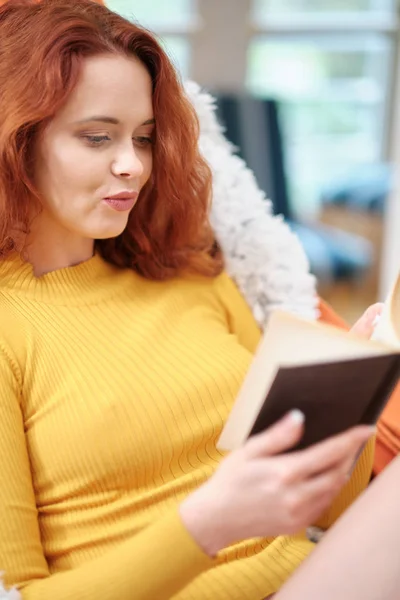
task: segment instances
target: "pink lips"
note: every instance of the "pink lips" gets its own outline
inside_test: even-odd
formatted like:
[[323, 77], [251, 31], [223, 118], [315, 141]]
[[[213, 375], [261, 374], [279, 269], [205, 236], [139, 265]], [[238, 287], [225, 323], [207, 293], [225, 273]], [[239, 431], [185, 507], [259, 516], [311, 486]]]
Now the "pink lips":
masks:
[[117, 211], [128, 211], [132, 209], [136, 202], [138, 197], [138, 192], [122, 192], [115, 195], [108, 197], [104, 198], [104, 202], [112, 208]]

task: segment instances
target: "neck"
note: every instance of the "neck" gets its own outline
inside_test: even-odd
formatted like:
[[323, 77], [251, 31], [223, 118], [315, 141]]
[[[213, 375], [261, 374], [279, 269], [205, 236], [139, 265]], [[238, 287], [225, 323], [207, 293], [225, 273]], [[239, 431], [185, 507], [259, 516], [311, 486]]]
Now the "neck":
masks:
[[33, 220], [25, 249], [26, 260], [32, 265], [35, 276], [39, 277], [53, 271], [77, 265], [90, 259], [94, 253], [94, 240], [89, 238], [85, 238], [73, 232], [68, 231], [63, 228], [55, 226], [54, 221], [49, 221], [42, 212], [39, 219]]

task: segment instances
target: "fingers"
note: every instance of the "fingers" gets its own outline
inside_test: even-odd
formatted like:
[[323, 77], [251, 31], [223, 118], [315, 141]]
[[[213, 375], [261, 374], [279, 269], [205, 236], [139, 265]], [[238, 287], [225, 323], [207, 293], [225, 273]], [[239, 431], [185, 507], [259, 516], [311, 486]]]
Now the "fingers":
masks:
[[[281, 459], [291, 463], [289, 470], [300, 479], [323, 472], [350, 458], [350, 465], [360, 449], [375, 432], [374, 428], [367, 426], [358, 426], [301, 451], [294, 453], [289, 456], [282, 456]], [[291, 448], [299, 442], [302, 436], [304, 428], [304, 415], [301, 411], [295, 410], [289, 413], [282, 419], [265, 431], [250, 438], [245, 447], [246, 454], [250, 458], [274, 456], [282, 453]]]
[[328, 496], [333, 497], [342, 487], [348, 481], [348, 472], [351, 462], [352, 461], [346, 461], [346, 465], [331, 470], [313, 478], [306, 480], [297, 487], [299, 495], [305, 503], [312, 502], [316, 499]]
[[346, 482], [347, 478], [344, 469], [337, 468], [314, 478], [299, 483], [293, 482], [283, 499], [282, 504], [288, 515], [288, 528], [284, 533], [295, 533], [315, 522], [321, 515], [331, 504], [334, 498]]
[[304, 414], [298, 410], [293, 410], [275, 424], [262, 433], [253, 436], [246, 444], [246, 452], [249, 457], [263, 457], [275, 455], [291, 448], [299, 442], [303, 434], [304, 422]]
[[292, 461], [291, 469], [299, 479], [309, 478], [335, 467], [341, 464], [348, 465], [349, 471], [355, 457], [361, 448], [375, 432], [374, 427], [364, 426], [358, 426], [308, 448], [283, 458]]
[[294, 506], [298, 508], [293, 512], [295, 516], [295, 529], [298, 530], [316, 521], [321, 515], [331, 504], [333, 500], [347, 482], [347, 470], [342, 467], [335, 469], [311, 479], [305, 481], [295, 486], [295, 495]]
[[381, 315], [384, 305], [383, 303], [376, 303], [368, 308], [362, 316], [355, 324], [351, 330], [351, 332], [368, 339], [370, 338], [374, 330], [376, 323], [376, 319]]

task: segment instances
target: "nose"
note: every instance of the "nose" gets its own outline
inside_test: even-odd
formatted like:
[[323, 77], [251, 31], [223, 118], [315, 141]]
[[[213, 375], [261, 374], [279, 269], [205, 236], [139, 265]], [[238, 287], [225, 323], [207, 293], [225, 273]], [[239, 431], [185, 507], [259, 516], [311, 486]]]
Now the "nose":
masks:
[[121, 149], [113, 161], [111, 169], [115, 176], [127, 178], [138, 178], [142, 176], [144, 168], [142, 162], [135, 151], [135, 148], [131, 145], [130, 147]]

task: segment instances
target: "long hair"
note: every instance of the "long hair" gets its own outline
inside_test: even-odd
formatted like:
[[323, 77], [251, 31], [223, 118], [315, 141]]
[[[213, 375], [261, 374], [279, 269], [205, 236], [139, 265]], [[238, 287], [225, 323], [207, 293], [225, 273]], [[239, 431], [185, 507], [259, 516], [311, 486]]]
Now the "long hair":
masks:
[[96, 248], [106, 260], [121, 267], [130, 267], [147, 278], [162, 280], [185, 272], [215, 277], [222, 269], [222, 258], [208, 219], [211, 194], [211, 171], [198, 150], [199, 125], [194, 109], [186, 97], [172, 64], [152, 34], [91, 0], [9, 0], [0, 7], [0, 257], [4, 259], [12, 250], [17, 250], [29, 230], [30, 203], [41, 199], [34, 184], [32, 162], [34, 144], [37, 134], [67, 101], [79, 78], [82, 62], [88, 57], [106, 53], [117, 53], [138, 58], [148, 70], [152, 80], [154, 113], [156, 121], [152, 174], [129, 217], [127, 227], [121, 235], [107, 240], [95, 240]]

